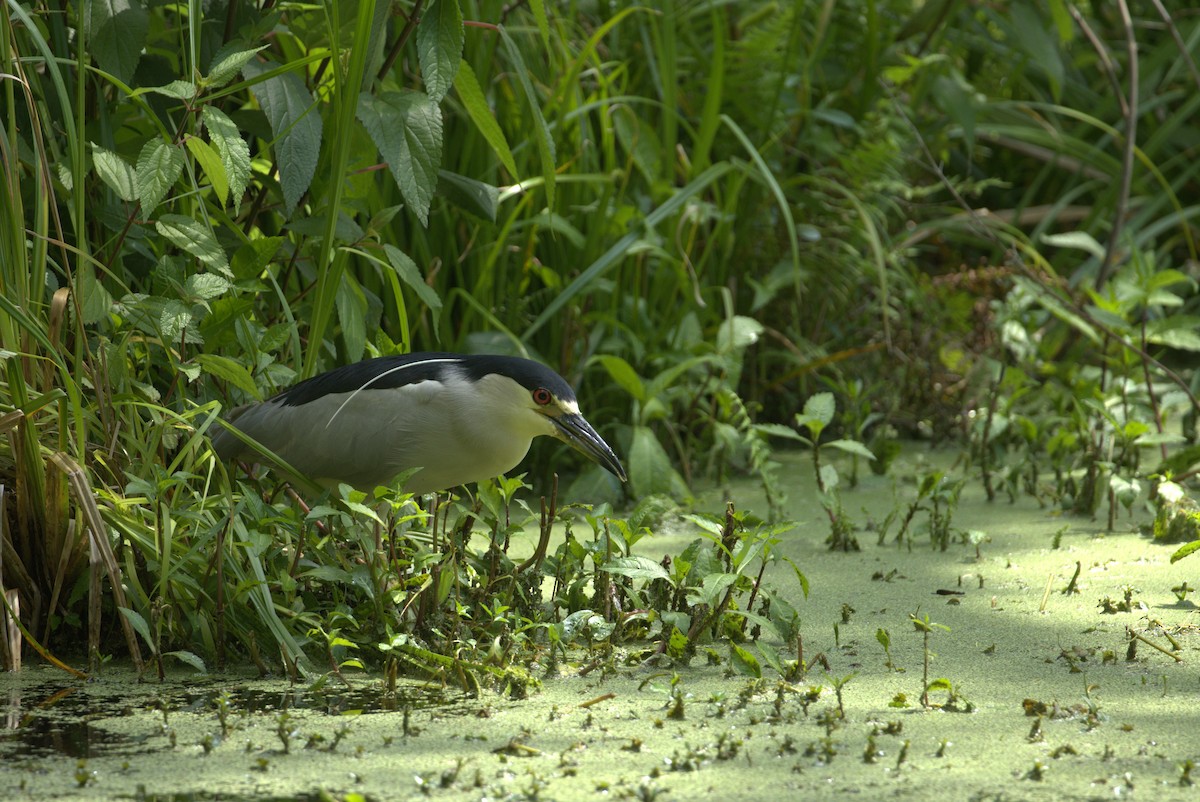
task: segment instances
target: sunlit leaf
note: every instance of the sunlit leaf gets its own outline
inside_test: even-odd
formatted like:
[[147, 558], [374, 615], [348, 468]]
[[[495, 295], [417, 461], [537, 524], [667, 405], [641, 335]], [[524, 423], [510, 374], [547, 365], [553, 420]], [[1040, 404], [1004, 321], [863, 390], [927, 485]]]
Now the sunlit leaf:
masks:
[[401, 92], [387, 92], [380, 96], [363, 93], [359, 96], [358, 117], [379, 150], [406, 202], [424, 225], [428, 223], [429, 208], [436, 189], [442, 150], [442, 120], [440, 108], [430, 97], [420, 92], [405, 91]]

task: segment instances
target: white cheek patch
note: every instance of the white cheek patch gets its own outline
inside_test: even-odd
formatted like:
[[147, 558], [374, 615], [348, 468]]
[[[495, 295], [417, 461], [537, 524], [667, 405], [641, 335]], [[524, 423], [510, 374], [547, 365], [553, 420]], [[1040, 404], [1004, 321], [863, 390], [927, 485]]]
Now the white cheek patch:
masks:
[[560, 406], [566, 414], [578, 415], [581, 414], [579, 409], [578, 402], [574, 400], [570, 401], [560, 401]]

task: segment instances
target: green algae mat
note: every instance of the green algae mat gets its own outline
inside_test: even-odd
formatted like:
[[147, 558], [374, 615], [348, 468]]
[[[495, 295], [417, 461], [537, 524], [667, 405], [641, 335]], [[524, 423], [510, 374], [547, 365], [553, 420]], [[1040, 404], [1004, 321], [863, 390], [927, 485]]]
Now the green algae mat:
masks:
[[[987, 503], [978, 482], [967, 482], [953, 512], [954, 537], [946, 549], [932, 548], [920, 517], [903, 543], [873, 530], [892, 511], [906, 509], [931, 458], [910, 454], [897, 461], [890, 477], [868, 476], [841, 496], [861, 551], [830, 551], [825, 543], [830, 521], [806, 488], [812, 465], [799, 457], [784, 466], [797, 483], [788, 513], [798, 524], [782, 547], [811, 583], [807, 599], [792, 569], [775, 566], [768, 578], [801, 611], [805, 672], [785, 678], [765, 664], [740, 661], [724, 645], [700, 650], [688, 664], [647, 667], [616, 653], [599, 660], [585, 651], [541, 674], [543, 687], [522, 701], [403, 681], [391, 691], [378, 676], [347, 674], [350, 687], [329, 680], [319, 691], [246, 674], [204, 675], [178, 670], [160, 684], [111, 665], [86, 684], [45, 666], [0, 676], [0, 799], [224, 800], [415, 799], [905, 799], [1006, 800], [1195, 799], [1200, 770], [1200, 639], [1191, 589], [1200, 558], [1169, 564], [1173, 549], [1138, 533], [1149, 513], [1120, 516], [1112, 533], [1099, 521], [1056, 514], [1027, 498]], [[681, 521], [638, 543], [639, 552], [656, 560], [677, 552], [696, 535]], [[742, 509], [764, 505], [752, 487], [727, 491]], [[714, 491], [699, 506], [719, 510], [724, 496]]]

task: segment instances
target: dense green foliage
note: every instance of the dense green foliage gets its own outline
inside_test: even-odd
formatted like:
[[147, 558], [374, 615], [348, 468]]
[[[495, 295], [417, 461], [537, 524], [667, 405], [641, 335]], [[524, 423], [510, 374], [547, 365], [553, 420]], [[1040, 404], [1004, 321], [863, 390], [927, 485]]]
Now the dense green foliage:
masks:
[[[0, 308], [4, 586], [16, 589], [31, 634], [61, 648], [88, 627], [125, 627], [126, 643], [210, 660], [230, 650], [275, 664], [354, 650], [369, 664], [400, 647], [476, 661], [576, 633], [579, 615], [685, 656], [705, 629], [734, 638], [765, 599], [753, 578], [780, 529], [738, 521], [706, 533], [670, 574], [630, 555], [661, 495], [685, 500], [694, 482], [748, 471], [762, 481], [774, 519], [786, 495], [770, 451], [791, 437], [819, 452], [822, 433], [882, 471], [900, 435], [964, 440], [989, 494], [1026, 492], [1085, 515], [1143, 502], [1146, 485], [1171, 476], [1156, 533], [1187, 539], [1197, 448], [1196, 158], [1200, 20], [1148, 3], [1131, 20], [1124, 5], [883, 1], [651, 5], [475, 2], [141, 3], [23, 4], [6, 0], [0, 31], [3, 185], [0, 225]], [[398, 498], [333, 497], [310, 512], [286, 499], [269, 474], [238, 480], [212, 459], [205, 433], [230, 406], [260, 398], [322, 369], [375, 354], [432, 349], [518, 352], [543, 358], [579, 387], [591, 418], [628, 461], [627, 492], [598, 469], [584, 469], [565, 497], [597, 503], [644, 502], [629, 522], [588, 511], [593, 537], [530, 563], [507, 558], [508, 532], [527, 517], [508, 483], [446, 506], [431, 525]], [[837, 546], [853, 543], [832, 482], [823, 487]], [[796, 623], [776, 605], [756, 620], [788, 642]], [[534, 487], [549, 488], [548, 450], [530, 459]], [[484, 547], [467, 537], [475, 518], [491, 524]], [[627, 621], [612, 606], [654, 610], [648, 621]], [[537, 590], [545, 576], [556, 580], [549, 605]], [[804, 404], [822, 398], [820, 427]]]

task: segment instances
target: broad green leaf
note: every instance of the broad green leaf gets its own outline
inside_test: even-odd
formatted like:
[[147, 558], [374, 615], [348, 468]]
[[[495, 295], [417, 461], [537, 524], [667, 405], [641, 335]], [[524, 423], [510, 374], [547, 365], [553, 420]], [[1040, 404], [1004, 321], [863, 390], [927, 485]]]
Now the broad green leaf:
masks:
[[229, 190], [232, 195], [235, 212], [240, 211], [240, 203], [247, 187], [250, 174], [250, 162], [249, 147], [230, 118], [218, 109], [206, 105], [202, 112], [202, 119], [211, 141], [219, 156], [227, 177]]
[[836, 404], [833, 394], [829, 392], [821, 392], [813, 395], [807, 399], [804, 408], [804, 413], [818, 420], [826, 426], [832, 422], [836, 408]]
[[377, 97], [364, 92], [359, 96], [358, 116], [382, 155], [406, 202], [423, 224], [427, 225], [429, 208], [437, 186], [437, 171], [441, 161], [442, 145], [442, 121], [440, 107], [425, 94], [411, 91], [385, 93]]
[[175, 650], [163, 654], [166, 657], [173, 657], [183, 662], [192, 667], [202, 674], [207, 674], [206, 666], [202, 658], [190, 651], [184, 650]]
[[417, 30], [417, 43], [418, 57], [426, 92], [435, 103], [439, 103], [454, 85], [456, 72], [461, 61], [465, 37], [462, 14], [457, 0], [436, 0], [433, 9], [424, 9]]
[[763, 325], [753, 318], [740, 315], [735, 315], [722, 322], [718, 330], [716, 346], [720, 349], [726, 349], [730, 348], [739, 349], [745, 348], [755, 343], [764, 330]]
[[180, 215], [169, 214], [161, 217], [155, 224], [157, 232], [181, 249], [195, 257], [204, 265], [232, 277], [226, 255], [209, 228], [197, 221]]
[[810, 440], [802, 436], [789, 426], [782, 424], [763, 423], [753, 425], [755, 430], [771, 436], [781, 437], [806, 443], [811, 444]]
[[499, 189], [492, 185], [455, 173], [438, 169], [438, 192], [461, 209], [479, 217], [495, 223], [498, 209]]
[[232, 269], [235, 280], [244, 281], [257, 278], [274, 257], [283, 243], [283, 237], [261, 237], [244, 244], [235, 252], [232, 261]]
[[612, 559], [601, 566], [601, 570], [635, 579], [651, 580], [662, 579], [670, 581], [670, 575], [662, 565], [650, 558], [637, 555]]
[[466, 62], [462, 61], [455, 77], [455, 88], [469, 116], [510, 175], [514, 181], [519, 177], [513, 156], [503, 132], [496, 121], [481, 89], [473, 70]]
[[433, 312], [436, 321], [442, 307], [442, 301], [434, 289], [425, 282], [416, 263], [404, 252], [392, 245], [384, 244], [384, 251], [388, 261], [401, 280], [413, 290], [424, 304]]
[[113, 75], [124, 84], [132, 84], [135, 70], [145, 48], [149, 27], [148, 16], [141, 2], [134, 0], [93, 0], [83, 4], [88, 30], [87, 39], [88, 49], [103, 70]]
[[835, 448], [851, 454], [863, 457], [869, 460], [874, 460], [875, 456], [865, 445], [858, 441], [849, 439], [837, 439], [824, 444], [823, 447]]
[[1097, 241], [1093, 235], [1085, 231], [1072, 231], [1058, 234], [1042, 234], [1041, 239], [1045, 244], [1056, 247], [1081, 250], [1099, 259], [1104, 258], [1105, 250], [1103, 245]]
[[643, 382], [634, 369], [626, 360], [619, 356], [613, 355], [599, 355], [594, 358], [602, 364], [614, 382], [639, 402], [644, 402], [646, 398]]
[[547, 199], [547, 207], [553, 210], [555, 198], [555, 181], [556, 177], [554, 141], [542, 113], [539, 97], [535, 92], [519, 48], [503, 26], [498, 26], [502, 41], [529, 106], [534, 122], [533, 129], [530, 133], [535, 143], [540, 163]]
[[117, 154], [93, 143], [91, 145], [93, 164], [99, 177], [118, 197], [127, 202], [137, 201], [136, 174], [135, 168]]
[[156, 643], [152, 637], [148, 624], [143, 616], [134, 610], [123, 607], [118, 607], [119, 612], [126, 618], [153, 653], [157, 653]]
[[183, 156], [179, 149], [156, 137], [144, 144], [138, 158], [136, 176], [138, 198], [141, 204], [141, 209], [143, 217], [149, 217], [162, 201], [181, 174], [184, 164]]
[[[250, 88], [267, 118], [273, 132], [277, 166], [287, 214], [291, 214], [311, 183], [318, 161], [323, 133], [320, 114], [316, 110], [316, 102], [300, 76], [294, 72], [286, 72], [262, 81], [254, 81], [260, 76], [276, 68], [275, 64], [250, 60], [242, 68], [243, 75], [252, 82]], [[235, 186], [231, 176], [231, 187]]]
[[230, 281], [221, 275], [214, 273], [193, 273], [186, 278], [184, 284], [184, 292], [189, 300], [200, 301], [206, 301], [221, 296], [230, 289], [231, 285]]
[[228, 198], [229, 189], [228, 176], [218, 153], [211, 145], [196, 137], [188, 137], [185, 142], [189, 150], [212, 184], [213, 190], [223, 208]]
[[762, 669], [757, 659], [752, 653], [735, 643], [730, 643], [731, 657], [731, 661], [736, 670], [744, 676], [748, 676], [758, 678], [762, 678]]
[[148, 87], [138, 92], [143, 92], [157, 94], [181, 100], [189, 100], [195, 98], [197, 94], [197, 89], [196, 85], [188, 81], [180, 80], [176, 80], [167, 84], [153, 87]]
[[1153, 320], [1147, 324], [1147, 340], [1153, 343], [1177, 349], [1195, 352], [1200, 351], [1200, 318], [1189, 315], [1174, 315], [1169, 317]]
[[194, 359], [205, 373], [234, 386], [242, 390], [248, 395], [256, 400], [261, 400], [261, 395], [254, 380], [245, 365], [229, 357], [212, 354], [198, 354]]
[[360, 361], [365, 351], [367, 301], [357, 281], [347, 273], [338, 285], [335, 297], [335, 301], [346, 355], [349, 361]]
[[219, 88], [229, 83], [256, 54], [267, 47], [266, 45], [247, 50], [238, 50], [242, 43], [236, 41], [227, 43], [215, 55], [207, 76], [203, 79], [203, 83], [209, 88]]
[[678, 498], [688, 495], [686, 485], [673, 467], [669, 458], [651, 429], [643, 426], [634, 426], [628, 461], [628, 476], [634, 495], [638, 497], [655, 493], [659, 493]]

